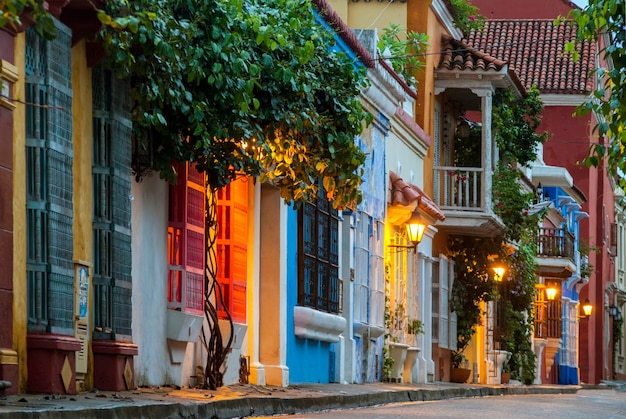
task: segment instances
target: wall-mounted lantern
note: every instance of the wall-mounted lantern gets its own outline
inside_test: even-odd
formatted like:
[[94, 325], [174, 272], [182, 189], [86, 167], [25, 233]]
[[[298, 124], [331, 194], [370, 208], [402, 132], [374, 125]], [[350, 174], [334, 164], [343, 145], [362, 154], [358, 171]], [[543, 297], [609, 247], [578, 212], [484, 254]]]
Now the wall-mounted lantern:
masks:
[[579, 317], [583, 318], [589, 318], [592, 313], [593, 307], [589, 299], [586, 299], [584, 305], [583, 303], [582, 308], [584, 315]]
[[618, 322], [622, 320], [622, 313], [620, 309], [614, 304], [610, 304], [612, 305], [609, 308], [609, 315], [612, 317], [614, 321], [618, 321]]
[[505, 267], [502, 265], [496, 265], [492, 267], [492, 268], [494, 272], [494, 279], [496, 282], [500, 282], [503, 280], [505, 271], [506, 271]]
[[416, 250], [423, 237], [424, 232], [427, 226], [422, 219], [417, 211], [414, 211], [410, 219], [406, 223], [407, 238], [413, 244], [409, 245], [389, 245], [390, 248], [404, 248]]
[[546, 297], [548, 301], [553, 301], [556, 297], [558, 291], [556, 287], [552, 286], [550, 286], [545, 290], [546, 293]]
[[462, 117], [461, 118], [457, 126], [457, 134], [460, 139], [466, 139], [470, 137], [471, 133], [471, 126], [469, 122], [466, 118]]

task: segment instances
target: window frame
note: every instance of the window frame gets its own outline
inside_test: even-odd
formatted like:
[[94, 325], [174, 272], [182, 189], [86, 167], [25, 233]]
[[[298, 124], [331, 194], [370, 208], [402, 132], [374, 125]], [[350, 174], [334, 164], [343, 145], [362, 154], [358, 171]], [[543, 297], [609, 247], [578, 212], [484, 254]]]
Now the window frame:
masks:
[[339, 276], [339, 251], [338, 247], [339, 233], [339, 215], [337, 210], [333, 209], [331, 203], [326, 197], [325, 191], [320, 181], [318, 185], [318, 195], [315, 201], [305, 203], [298, 211], [298, 305], [333, 314], [339, 314], [341, 310], [341, 301], [342, 286]]

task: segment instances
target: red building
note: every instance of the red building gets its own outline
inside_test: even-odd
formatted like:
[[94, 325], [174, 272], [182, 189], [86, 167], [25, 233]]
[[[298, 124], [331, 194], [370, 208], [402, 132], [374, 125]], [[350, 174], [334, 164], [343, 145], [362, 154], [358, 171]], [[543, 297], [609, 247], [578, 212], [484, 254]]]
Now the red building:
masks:
[[614, 220], [614, 193], [612, 180], [604, 167], [588, 168], [581, 164], [592, 144], [608, 141], [594, 133], [595, 119], [592, 114], [574, 118], [577, 106], [585, 101], [587, 95], [595, 86], [592, 72], [596, 63], [597, 46], [588, 42], [577, 47], [581, 57], [577, 63], [564, 53], [565, 43], [575, 39], [575, 29], [567, 22], [555, 27], [554, 18], [565, 15], [576, 5], [564, 0], [529, 0], [525, 2], [494, 0], [474, 0], [473, 3], [488, 20], [482, 34], [472, 34], [468, 43], [493, 56], [509, 62], [527, 89], [535, 84], [540, 91], [545, 105], [541, 130], [551, 132], [550, 139], [543, 145], [543, 159], [546, 164], [566, 168], [572, 175], [575, 183], [587, 198], [582, 210], [589, 214], [589, 218], [581, 222], [580, 233], [582, 240], [581, 253], [588, 249], [589, 264], [592, 268], [588, 284], [581, 289], [579, 302], [589, 299], [593, 307], [593, 315], [580, 321], [580, 381], [588, 383], [596, 383], [613, 377], [611, 325], [608, 309], [614, 298], [614, 275], [611, 231]]
[[[11, 204], [13, 200], [13, 148], [11, 135], [1, 135], [0, 140], [0, 202], [4, 203], [0, 207], [0, 316], [3, 320], [3, 325], [0, 329], [0, 380], [9, 382], [13, 385], [4, 391], [9, 394], [14, 394], [18, 391], [16, 385], [18, 374], [17, 353], [14, 349], [13, 340], [13, 235], [13, 217]], [[14, 40], [15, 32], [3, 27], [0, 31], [0, 85], [2, 89], [0, 100], [0, 132], [9, 133], [13, 132], [13, 110], [15, 106], [12, 102], [10, 94], [13, 84], [17, 79], [17, 71], [14, 65]], [[3, 386], [0, 386], [0, 395], [3, 395]]]

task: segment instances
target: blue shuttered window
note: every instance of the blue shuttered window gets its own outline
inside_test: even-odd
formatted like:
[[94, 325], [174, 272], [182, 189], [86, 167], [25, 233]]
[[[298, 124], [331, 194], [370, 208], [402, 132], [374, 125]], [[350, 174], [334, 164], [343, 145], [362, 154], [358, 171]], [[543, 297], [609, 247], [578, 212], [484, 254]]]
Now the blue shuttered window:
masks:
[[72, 191], [73, 185], [71, 55], [71, 30], [55, 20], [57, 33], [54, 40], [46, 41], [38, 37], [32, 29], [26, 31], [25, 65], [26, 79], [26, 168], [27, 288], [28, 300], [27, 304], [28, 326], [30, 331], [73, 334], [74, 286], [72, 225], [73, 219]]
[[92, 76], [93, 94], [93, 150], [92, 154], [93, 194], [93, 236], [94, 258], [93, 279], [94, 301], [94, 339], [116, 339], [116, 335], [131, 335], [131, 232], [130, 228], [131, 206], [129, 197], [131, 192], [130, 178], [131, 145], [130, 98], [127, 80], [119, 80], [104, 65], [100, 64], [93, 68]]

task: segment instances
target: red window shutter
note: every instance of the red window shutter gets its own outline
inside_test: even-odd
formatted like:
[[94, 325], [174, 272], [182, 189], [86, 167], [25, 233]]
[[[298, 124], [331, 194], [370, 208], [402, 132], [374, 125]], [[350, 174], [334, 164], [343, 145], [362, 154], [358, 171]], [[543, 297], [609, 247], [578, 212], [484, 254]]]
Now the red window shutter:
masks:
[[184, 311], [200, 314], [204, 312], [203, 298], [205, 255], [204, 219], [205, 215], [205, 187], [204, 174], [197, 171], [193, 165], [187, 164], [186, 195], [186, 214], [185, 227], [186, 231], [185, 262], [185, 286]]
[[[218, 279], [223, 288], [224, 300], [234, 321], [245, 323], [246, 319], [247, 281], [247, 258], [248, 222], [248, 181], [245, 177], [233, 182], [218, 192], [218, 221], [219, 225], [217, 242], [218, 248]], [[222, 307], [219, 315], [224, 317], [225, 313]]]
[[184, 267], [183, 260], [184, 238], [185, 191], [185, 173], [184, 166], [175, 163], [176, 170], [179, 175], [177, 185], [169, 185], [169, 198], [168, 207], [169, 211], [168, 234], [168, 308], [178, 310], [182, 309]]
[[185, 165], [176, 163], [175, 166], [178, 176], [176, 185], [170, 185], [169, 208], [168, 243], [168, 307], [198, 314], [203, 314], [204, 260], [205, 246], [204, 231], [205, 191], [204, 174], [198, 173], [192, 165]]

